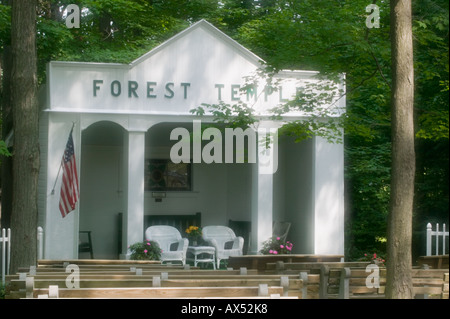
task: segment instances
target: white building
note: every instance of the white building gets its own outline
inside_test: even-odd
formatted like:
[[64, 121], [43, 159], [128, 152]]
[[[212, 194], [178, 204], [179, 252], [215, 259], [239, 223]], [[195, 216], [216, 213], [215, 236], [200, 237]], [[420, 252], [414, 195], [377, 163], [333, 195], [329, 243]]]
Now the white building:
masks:
[[[193, 145], [189, 180], [183, 176], [183, 182], [170, 189], [163, 189], [162, 193], [151, 189], [148, 170], [151, 159], [167, 160], [177, 140], [170, 140], [170, 134], [174, 129], [182, 127], [192, 130], [200, 119], [205, 126], [212, 116], [197, 117], [189, 111], [204, 103], [237, 103], [239, 99], [253, 107], [261, 119], [259, 127], [277, 128], [282, 124], [265, 120], [268, 110], [294, 94], [297, 88], [314, 79], [316, 72], [288, 71], [279, 74], [280, 83], [276, 90], [268, 89], [264, 81], [240, 95], [247, 76], [253, 75], [260, 66], [260, 59], [203, 19], [128, 65], [107, 63], [53, 62], [48, 65], [46, 93], [40, 120], [41, 164], [39, 207], [39, 224], [44, 230], [44, 259], [78, 258], [79, 231], [91, 230], [95, 258], [108, 259], [125, 258], [128, 245], [143, 240], [145, 217], [153, 215], [190, 215], [201, 212], [201, 225], [228, 225], [229, 220], [246, 221], [251, 223], [250, 253], [257, 253], [263, 241], [271, 237], [273, 220], [292, 222], [288, 240], [294, 242], [294, 253], [317, 254], [344, 254], [344, 172], [343, 145], [328, 143], [325, 139], [317, 137], [298, 143], [287, 137], [278, 137], [278, 144], [273, 146], [270, 173], [259, 163], [207, 163], [204, 159], [199, 163], [194, 159], [197, 146]], [[72, 124], [80, 187], [80, 197], [75, 210], [63, 218], [59, 211], [61, 176], [57, 174]], [[345, 108], [345, 100], [341, 98], [334, 107]], [[290, 114], [287, 119], [301, 119], [303, 114]], [[152, 182], [160, 181], [155, 174]]]

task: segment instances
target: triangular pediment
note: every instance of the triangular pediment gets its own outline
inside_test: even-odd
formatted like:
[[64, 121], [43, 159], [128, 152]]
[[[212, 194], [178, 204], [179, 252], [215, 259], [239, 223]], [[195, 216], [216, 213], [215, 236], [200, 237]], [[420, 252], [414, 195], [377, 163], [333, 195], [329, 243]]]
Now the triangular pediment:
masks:
[[237, 54], [249, 62], [259, 67], [263, 61], [262, 59], [230, 37], [205, 20], [201, 20], [158, 46], [134, 61], [129, 66], [135, 67], [161, 52], [161, 54], [166, 54], [170, 51], [175, 51], [175, 55], [192, 55], [200, 58], [205, 56], [211, 59], [220, 58], [227, 54]]
[[202, 19], [129, 64], [61, 62], [50, 62], [48, 72], [48, 109], [60, 111], [142, 114], [189, 114], [191, 110], [203, 104], [214, 104], [222, 102], [232, 104], [243, 102], [249, 104], [261, 114], [292, 96], [303, 80], [313, 78], [317, 72], [297, 71], [280, 74], [283, 81], [290, 81], [288, 86], [267, 89], [266, 79], [261, 79], [253, 88], [242, 90], [248, 84], [247, 79], [255, 75], [263, 64], [260, 58], [206, 21]]

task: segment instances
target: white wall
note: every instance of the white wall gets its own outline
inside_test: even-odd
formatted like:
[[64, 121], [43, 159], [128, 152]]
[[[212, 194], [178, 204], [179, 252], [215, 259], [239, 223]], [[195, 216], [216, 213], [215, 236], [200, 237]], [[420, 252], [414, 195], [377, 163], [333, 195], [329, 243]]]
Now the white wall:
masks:
[[147, 192], [145, 198], [145, 215], [156, 214], [180, 215], [187, 214], [192, 214], [198, 212], [202, 212], [202, 226], [213, 224], [223, 224], [228, 223], [227, 218], [227, 186], [228, 180], [226, 166], [222, 165], [194, 164], [192, 169], [193, 177], [193, 192], [166, 192], [166, 197], [161, 202], [157, 202], [151, 197], [151, 193]]
[[284, 198], [285, 206], [285, 220], [291, 222], [291, 226], [288, 238], [294, 245], [293, 252], [298, 253], [314, 253], [314, 247], [313, 236], [314, 232], [313, 201], [313, 169], [312, 140], [306, 140], [296, 144], [292, 139], [285, 138], [282, 143], [283, 161], [280, 166], [284, 166], [284, 190], [285, 194]]
[[330, 144], [324, 138], [318, 137], [314, 137], [314, 207], [315, 231], [314, 235], [315, 251], [316, 254], [344, 254], [344, 170], [343, 172], [344, 163], [343, 144]]
[[[79, 123], [79, 115], [75, 114], [63, 114], [49, 113], [41, 118], [41, 131], [44, 150], [41, 158], [44, 175], [40, 176], [39, 183], [39, 214], [38, 221], [44, 229], [44, 258], [49, 259], [76, 258], [77, 254], [78, 226], [78, 222], [79, 212], [78, 207], [64, 218], [62, 218], [59, 208], [60, 193], [62, 176], [58, 173], [61, 163], [62, 156], [64, 152], [70, 131], [72, 127], [73, 123]], [[75, 146], [75, 153], [79, 166], [80, 144], [80, 130], [79, 125], [75, 125], [73, 133], [73, 137]]]

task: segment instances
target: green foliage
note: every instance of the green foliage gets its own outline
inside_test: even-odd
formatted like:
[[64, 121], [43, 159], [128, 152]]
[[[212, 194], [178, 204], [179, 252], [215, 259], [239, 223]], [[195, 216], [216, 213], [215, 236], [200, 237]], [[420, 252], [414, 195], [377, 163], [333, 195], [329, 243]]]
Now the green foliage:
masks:
[[[225, 28], [244, 45], [263, 58], [268, 64], [276, 69], [295, 69], [318, 70], [324, 75], [332, 76], [343, 72], [346, 76], [346, 90], [347, 112], [338, 123], [332, 121], [330, 131], [337, 127], [344, 128], [345, 136], [347, 219], [347, 251], [356, 257], [368, 249], [383, 252], [386, 243], [377, 239], [385, 237], [390, 191], [390, 88], [391, 84], [389, 26], [389, 2], [377, 2], [380, 8], [380, 28], [368, 29], [365, 24], [367, 1], [354, 1], [271, 1], [266, 8], [254, 6], [249, 8], [237, 5], [238, 1], [231, 1], [237, 6], [228, 5], [227, 9], [238, 11], [239, 21], [225, 18], [220, 21], [228, 24]], [[448, 14], [448, 3], [444, 1], [429, 1], [423, 0], [414, 2], [414, 25], [416, 80], [416, 90], [418, 175], [416, 205], [417, 227], [424, 226], [423, 221], [441, 212], [448, 214]], [[285, 126], [281, 130], [287, 134], [296, 136], [298, 141], [324, 131], [323, 127], [313, 126], [307, 121], [298, 121]], [[280, 115], [290, 110], [315, 110], [314, 99], [306, 103], [298, 100], [280, 107]], [[316, 125], [327, 126], [324, 117]], [[441, 221], [449, 218], [441, 213]]]
[[237, 103], [232, 105], [222, 102], [218, 104], [203, 104], [200, 106], [189, 111], [198, 116], [203, 116], [208, 113], [212, 115], [215, 122], [219, 124], [226, 124], [228, 127], [235, 128], [239, 127], [245, 129], [253, 126], [258, 120], [254, 114], [254, 110], [245, 103]]
[[160, 260], [161, 254], [161, 249], [157, 243], [153, 241], [146, 240], [146, 241], [133, 244], [129, 248], [130, 254], [131, 252], [130, 259], [133, 260]]
[[10, 33], [11, 21], [10, 17], [11, 13], [11, 7], [9, 6], [1, 5], [0, 3], [0, 50], [2, 50], [6, 44], [9, 44], [10, 40]]
[[12, 155], [9, 151], [6, 144], [3, 140], [0, 140], [0, 156], [6, 156], [8, 157]]

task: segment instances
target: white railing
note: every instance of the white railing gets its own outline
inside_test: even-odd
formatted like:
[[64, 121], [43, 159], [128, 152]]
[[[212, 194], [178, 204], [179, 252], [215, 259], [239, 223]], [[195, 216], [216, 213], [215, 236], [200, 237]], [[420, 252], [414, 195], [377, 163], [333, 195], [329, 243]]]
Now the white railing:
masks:
[[11, 240], [11, 230], [8, 228], [7, 230], [3, 228], [1, 232], [0, 240], [1, 244], [1, 283], [5, 285], [5, 278], [6, 274], [9, 274], [10, 257], [11, 245], [10, 246]]
[[[445, 255], [446, 253], [446, 237], [448, 240], [449, 234], [450, 233], [446, 230], [446, 226], [444, 223], [442, 231], [439, 231], [439, 225], [437, 222], [436, 226], [436, 230], [434, 231], [433, 232], [431, 223], [427, 223], [426, 238], [426, 256], [431, 256], [432, 254], [432, 236], [435, 236], [435, 254], [433, 255]], [[442, 238], [442, 254], [439, 248], [440, 244], [439, 243], [441, 242], [440, 238]]]
[[[10, 267], [11, 245], [11, 230], [8, 228], [7, 230], [3, 228], [1, 232], [0, 240], [1, 246], [1, 283], [5, 285], [5, 276], [9, 274]], [[43, 228], [39, 226], [37, 230], [37, 255], [38, 259], [43, 259], [44, 239], [44, 233]]]

